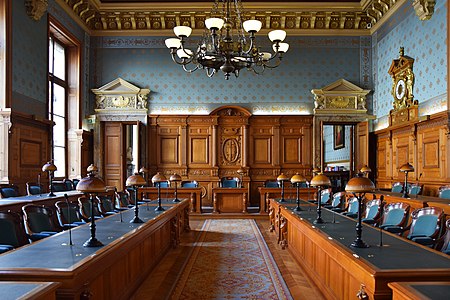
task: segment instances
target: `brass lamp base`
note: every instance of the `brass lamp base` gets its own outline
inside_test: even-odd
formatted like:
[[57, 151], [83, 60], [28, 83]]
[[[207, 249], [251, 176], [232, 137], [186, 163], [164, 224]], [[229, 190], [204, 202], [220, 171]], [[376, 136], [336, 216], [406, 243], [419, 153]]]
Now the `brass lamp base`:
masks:
[[129, 222], [132, 223], [144, 223], [144, 221], [138, 217], [136, 216]]
[[359, 240], [358, 239], [354, 241], [350, 244], [350, 247], [357, 248], [366, 248], [370, 247], [369, 245], [364, 242], [365, 241]]
[[103, 246], [103, 243], [102, 243], [94, 237], [91, 237], [90, 239], [86, 241], [83, 245], [85, 247], [99, 247]]

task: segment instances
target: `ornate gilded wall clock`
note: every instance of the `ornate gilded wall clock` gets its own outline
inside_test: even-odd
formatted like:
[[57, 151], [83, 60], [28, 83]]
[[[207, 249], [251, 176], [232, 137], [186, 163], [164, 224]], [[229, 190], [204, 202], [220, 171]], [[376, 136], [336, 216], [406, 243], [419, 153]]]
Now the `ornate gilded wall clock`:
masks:
[[400, 49], [400, 56], [398, 59], [394, 59], [390, 67], [388, 72], [391, 76], [393, 81], [392, 90], [392, 94], [394, 99], [393, 104], [393, 110], [396, 111], [402, 109], [407, 108], [414, 104], [414, 97], [413, 93], [414, 79], [413, 67], [414, 59], [410, 57], [404, 55], [404, 49], [402, 46]]

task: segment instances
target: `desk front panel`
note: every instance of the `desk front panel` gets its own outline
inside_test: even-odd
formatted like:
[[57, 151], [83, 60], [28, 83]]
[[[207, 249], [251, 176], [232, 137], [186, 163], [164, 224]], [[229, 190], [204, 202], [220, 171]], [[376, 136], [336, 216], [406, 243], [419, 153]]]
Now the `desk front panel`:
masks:
[[[260, 213], [268, 213], [269, 199], [274, 198], [281, 198], [282, 188], [260, 187], [258, 189], [260, 196]], [[315, 199], [317, 190], [316, 188], [299, 188], [299, 198], [306, 200]], [[297, 189], [292, 187], [288, 187], [284, 189], [284, 195], [285, 199], [296, 199], [296, 195]]]
[[213, 213], [247, 213], [248, 190], [245, 188], [213, 188]]
[[[362, 239], [371, 246], [367, 248], [354, 248], [348, 247], [356, 237], [355, 228], [356, 224], [355, 220], [336, 214], [324, 209], [321, 216], [327, 223], [318, 225], [312, 224], [316, 217], [316, 211], [307, 209], [311, 206], [305, 204], [304, 210], [297, 214], [293, 210], [293, 206], [286, 207], [271, 199], [270, 206], [279, 211], [280, 224], [279, 234], [280, 245], [285, 245], [301, 265], [310, 271], [311, 277], [328, 298], [347, 299], [355, 298], [356, 293], [360, 290], [362, 283], [365, 287], [365, 292], [369, 295], [369, 299], [391, 299], [392, 293], [387, 284], [394, 281], [411, 281], [415, 280], [438, 281], [450, 281], [450, 258], [444, 254], [419, 245], [369, 226], [363, 225]], [[383, 240], [383, 246], [379, 246], [381, 236]]]
[[[198, 188], [177, 188], [177, 198], [181, 199], [185, 198], [190, 200], [190, 213], [201, 213], [202, 201], [201, 203], [202, 198], [201, 193], [202, 195], [202, 190], [199, 186]], [[156, 200], [158, 197], [158, 189], [154, 187], [145, 187], [138, 189], [138, 199], [141, 200], [143, 196], [145, 199]], [[165, 198], [166, 199], [170, 198], [174, 198], [175, 188], [160, 188], [160, 194], [161, 198]]]
[[442, 299], [442, 300], [450, 298], [450, 282], [394, 282], [388, 284], [393, 292], [393, 300], [418, 300], [431, 299], [435, 300]]
[[130, 210], [96, 221], [97, 228], [96, 237], [105, 245], [101, 247], [83, 247], [83, 243], [90, 237], [90, 228], [88, 224], [72, 229], [73, 246], [69, 246], [69, 232], [63, 232], [16, 250], [0, 255], [0, 281], [20, 281], [61, 282], [61, 286], [57, 291], [57, 297], [63, 299], [79, 299], [82, 293], [91, 293], [94, 299], [124, 299], [131, 296], [152, 269], [166, 253], [169, 247], [177, 245], [182, 231], [188, 228], [188, 213], [189, 201], [184, 201], [177, 205], [165, 206], [165, 212], [157, 212], [153, 209], [148, 210], [141, 206], [139, 212], [140, 217], [146, 223], [137, 224], [128, 222], [134, 217], [134, 211]]

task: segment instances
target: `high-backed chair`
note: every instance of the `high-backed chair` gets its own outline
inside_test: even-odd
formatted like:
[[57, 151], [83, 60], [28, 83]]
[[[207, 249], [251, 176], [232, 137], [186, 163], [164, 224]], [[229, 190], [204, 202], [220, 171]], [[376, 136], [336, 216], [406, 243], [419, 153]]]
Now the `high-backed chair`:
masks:
[[382, 201], [379, 199], [374, 199], [368, 202], [367, 201], [366, 207], [365, 214], [362, 220], [364, 222], [371, 225], [376, 224], [379, 220], [381, 212], [382, 207], [381, 206]]
[[86, 223], [81, 217], [78, 204], [69, 202], [70, 203], [68, 203], [64, 201], [57, 201], [55, 204], [56, 209], [58, 217], [60, 224], [63, 228], [74, 227], [81, 225]]
[[344, 215], [352, 218], [356, 218], [358, 215], [359, 208], [359, 204], [357, 198], [355, 197], [353, 197], [348, 200], [348, 204], [347, 211], [341, 213]]
[[425, 207], [418, 209], [414, 210], [411, 214], [411, 223], [408, 227], [409, 231], [407, 238], [415, 242], [419, 243], [423, 245], [434, 246], [434, 245], [439, 237], [441, 230], [444, 213], [442, 209], [437, 207]]
[[0, 185], [0, 198], [7, 198], [14, 197], [18, 197], [19, 195], [18, 187], [12, 184], [6, 184], [4, 185]]
[[36, 195], [41, 194], [43, 193], [43, 189], [42, 185], [38, 184], [34, 182], [27, 182], [26, 185], [27, 195], [31, 196], [32, 195]]
[[344, 192], [333, 193], [331, 204], [323, 206], [326, 208], [336, 212], [342, 212], [345, 201], [345, 197], [346, 193]]
[[81, 179], [74, 178], [76, 179], [72, 179], [73, 185], [74, 185], [74, 189], [76, 189], [77, 186], [80, 180]]
[[115, 192], [114, 190], [110, 190], [103, 194], [97, 196], [98, 204], [98, 209], [101, 215], [105, 217], [111, 215], [115, 214], [118, 212], [115, 208]]
[[278, 181], [270, 180], [266, 180], [264, 183], [264, 187], [273, 188], [280, 188], [280, 183]]
[[55, 234], [58, 232], [62, 231], [62, 229], [58, 222], [53, 209], [50, 207], [48, 207], [29, 204], [22, 207], [25, 222], [25, 227], [28, 234], [33, 241], [41, 239]]
[[421, 195], [423, 187], [423, 184], [413, 184], [409, 185], [409, 195]]
[[238, 188], [239, 186], [239, 178], [235, 177], [222, 177], [220, 183], [220, 187], [227, 188]]
[[439, 198], [450, 199], [450, 185], [444, 185], [446, 186], [441, 186], [439, 189]]
[[[90, 222], [91, 212], [91, 204], [89, 199], [84, 196], [78, 198], [78, 201], [80, 214], [82, 218], [85, 222]], [[98, 208], [98, 201], [95, 196], [93, 199], [94, 203], [94, 218], [97, 219], [102, 218], [102, 216], [99, 211]]]
[[403, 191], [403, 183], [401, 182], [396, 182], [392, 184], [391, 192], [400, 193], [404, 192]]
[[65, 190], [68, 191], [74, 190], [75, 188], [73, 181], [69, 179], [64, 179], [63, 182], [65, 186]]
[[53, 181], [52, 184], [53, 188], [53, 192], [60, 192], [67, 191], [66, 186], [66, 184], [62, 181]]
[[440, 242], [442, 243], [439, 244], [437, 249], [438, 249], [446, 254], [450, 255], [450, 219], [448, 219], [445, 224], [445, 230], [446, 228], [445, 234], [440, 238]]
[[156, 187], [160, 186], [158, 187], [162, 188], [168, 188], [170, 185], [169, 181], [163, 181], [159, 182], [155, 182], [154, 185]]
[[19, 214], [13, 212], [7, 211], [9, 212], [0, 212], [0, 253], [2, 253], [24, 245], [28, 244], [29, 240], [26, 234], [22, 220]]
[[122, 191], [124, 192], [117, 192], [116, 195], [117, 203], [116, 207], [118, 207], [118, 209], [125, 210], [134, 206], [131, 204], [130, 199], [130, 194], [126, 191]]
[[181, 183], [181, 187], [188, 188], [197, 188], [199, 186], [197, 181], [193, 180], [195, 181], [182, 181]]
[[387, 204], [384, 208], [382, 218], [379, 227], [390, 232], [394, 233], [398, 233], [398, 234], [403, 232], [408, 220], [408, 215], [410, 207], [407, 203], [398, 202], [396, 203], [391, 203]]

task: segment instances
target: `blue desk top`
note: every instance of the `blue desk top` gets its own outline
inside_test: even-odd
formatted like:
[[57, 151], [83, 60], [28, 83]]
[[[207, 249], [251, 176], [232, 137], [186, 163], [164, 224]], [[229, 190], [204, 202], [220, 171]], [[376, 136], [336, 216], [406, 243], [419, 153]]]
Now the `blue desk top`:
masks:
[[34, 293], [42, 289], [54, 284], [55, 283], [49, 283], [27, 282], [0, 282], [0, 294], [2, 299], [7, 300], [12, 299], [10, 300], [17, 299], [28, 299], [32, 297]]
[[82, 196], [81, 195], [83, 194], [78, 191], [74, 190], [72, 191], [58, 192], [54, 192], [55, 196], [52, 197], [48, 196], [48, 193], [35, 195], [14, 197], [0, 199], [0, 206], [3, 205], [14, 204], [22, 202], [25, 204], [27, 204], [31, 203], [35, 201], [48, 200], [62, 198], [63, 198], [65, 193], [69, 196], [78, 195]]

